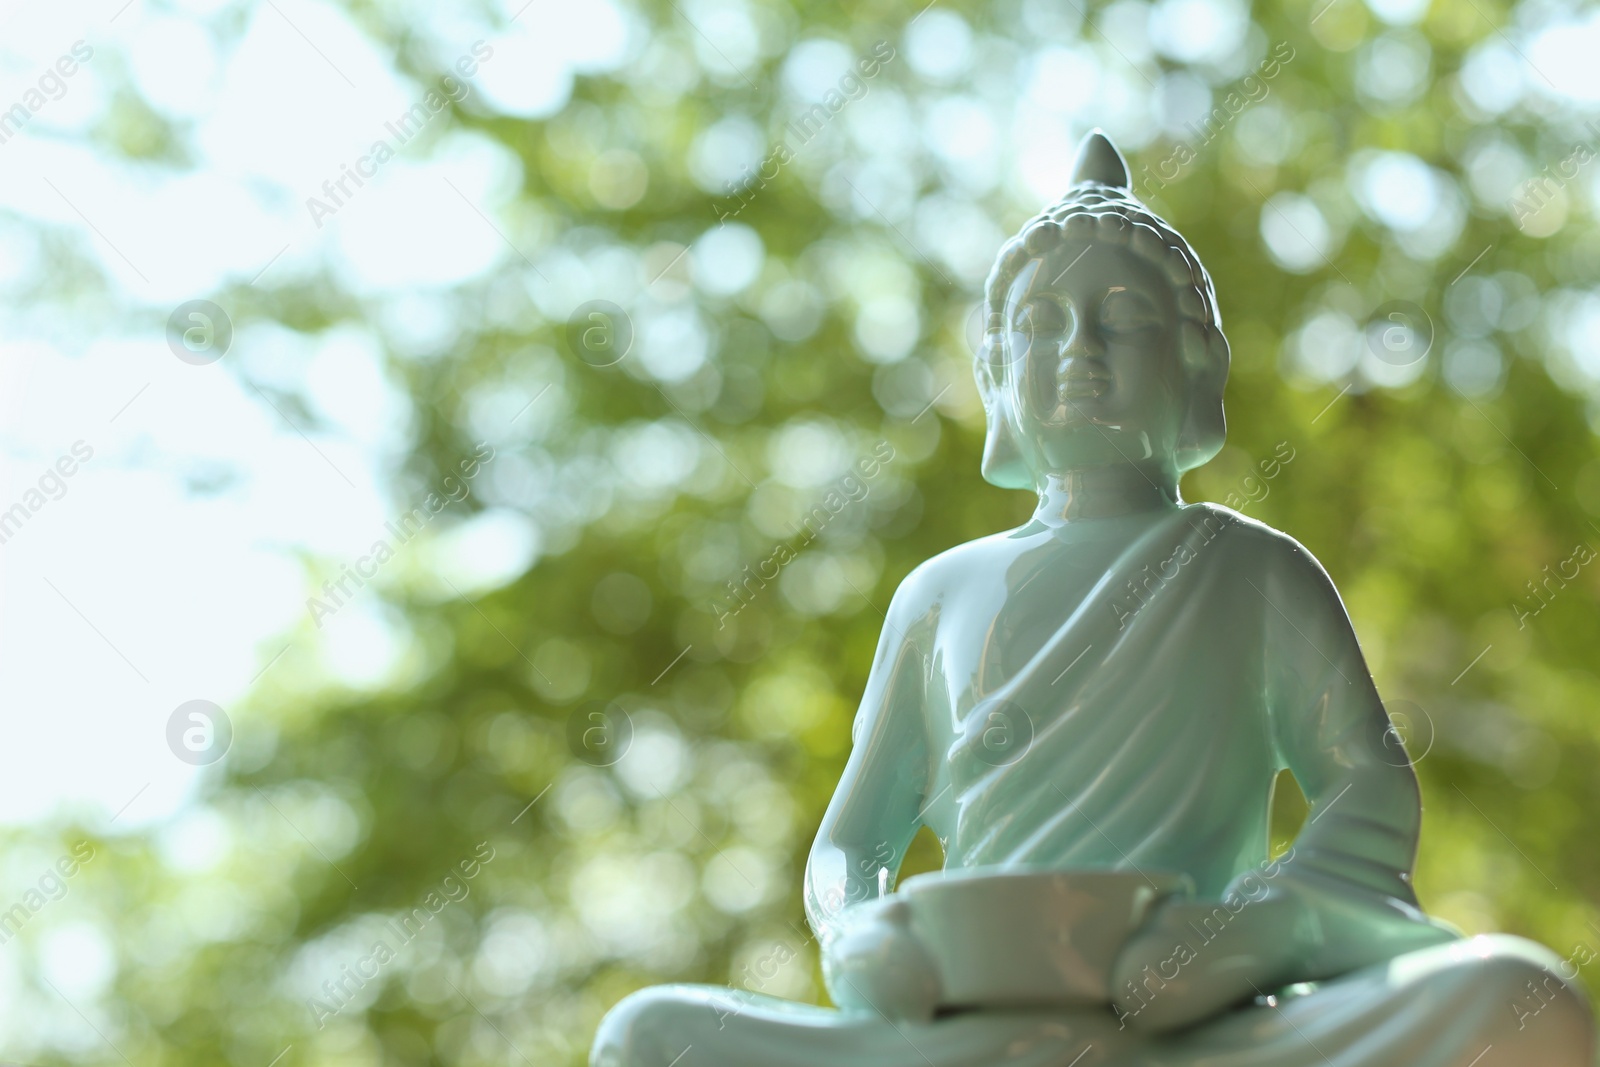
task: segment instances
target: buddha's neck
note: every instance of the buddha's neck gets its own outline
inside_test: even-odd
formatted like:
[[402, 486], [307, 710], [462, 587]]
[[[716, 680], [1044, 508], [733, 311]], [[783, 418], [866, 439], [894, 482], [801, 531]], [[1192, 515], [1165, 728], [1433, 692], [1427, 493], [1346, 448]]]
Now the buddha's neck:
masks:
[[1034, 517], [1051, 526], [1082, 519], [1106, 518], [1168, 508], [1180, 503], [1177, 487], [1171, 474], [1154, 467], [1135, 464], [1112, 465], [1050, 474], [1039, 492], [1040, 503]]

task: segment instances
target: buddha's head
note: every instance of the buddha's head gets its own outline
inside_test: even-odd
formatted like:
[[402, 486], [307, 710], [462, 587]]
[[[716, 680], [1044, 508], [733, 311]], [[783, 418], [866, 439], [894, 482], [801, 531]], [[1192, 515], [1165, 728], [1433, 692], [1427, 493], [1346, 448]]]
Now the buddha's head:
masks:
[[1061, 201], [1027, 222], [1000, 252], [986, 283], [986, 334], [977, 359], [977, 377], [989, 424], [982, 469], [985, 480], [1004, 488], [1040, 488], [1054, 475], [1131, 463], [1162, 474], [1174, 484], [1184, 471], [1205, 463], [1222, 447], [1225, 431], [1222, 396], [1230, 359], [1211, 279], [1186, 240], [1132, 195], [1126, 163], [1105, 134], [1095, 130], [1083, 140], [1069, 190]]

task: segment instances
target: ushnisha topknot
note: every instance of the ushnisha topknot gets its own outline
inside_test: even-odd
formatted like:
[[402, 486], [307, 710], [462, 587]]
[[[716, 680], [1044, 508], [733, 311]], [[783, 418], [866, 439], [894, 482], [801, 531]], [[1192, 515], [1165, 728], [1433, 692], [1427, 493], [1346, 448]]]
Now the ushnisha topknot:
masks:
[[978, 388], [991, 419], [1005, 417], [994, 409], [1010, 358], [1005, 322], [1005, 297], [1026, 265], [1062, 243], [1087, 246], [1112, 242], [1155, 264], [1171, 287], [1182, 322], [1179, 328], [1179, 352], [1189, 392], [1189, 412], [1176, 459], [1179, 470], [1195, 469], [1221, 450], [1226, 424], [1222, 415], [1222, 386], [1226, 385], [1229, 354], [1210, 274], [1181, 234], [1134, 196], [1125, 160], [1107, 135], [1096, 129], [1082, 139], [1067, 195], [1033, 218], [999, 252], [984, 288], [984, 314], [987, 324], [978, 358]]
[[[1008, 360], [1005, 350], [1005, 301], [1014, 280], [1029, 262], [1062, 243], [1085, 246], [1103, 242], [1125, 246], [1144, 259], [1157, 265], [1172, 288], [1181, 318], [1181, 355], [1190, 386], [1197, 396], [1215, 397], [1220, 429], [1221, 392], [1228, 372], [1229, 348], [1223, 335], [1213, 281], [1186, 239], [1133, 195], [1127, 164], [1116, 147], [1100, 129], [1094, 129], [1081, 142], [1069, 189], [1061, 200], [1028, 221], [1001, 249], [985, 284], [986, 333], [978, 359], [979, 383], [988, 401]], [[1214, 448], [1197, 440], [1183, 462], [1186, 467], [1198, 465], [1220, 448], [1220, 436]]]

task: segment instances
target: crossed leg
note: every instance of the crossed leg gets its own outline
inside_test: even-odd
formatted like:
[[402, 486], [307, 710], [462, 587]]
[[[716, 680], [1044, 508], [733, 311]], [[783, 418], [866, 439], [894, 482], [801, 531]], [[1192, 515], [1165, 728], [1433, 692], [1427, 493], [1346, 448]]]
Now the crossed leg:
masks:
[[745, 992], [702, 986], [665, 986], [642, 990], [619, 1003], [601, 1024], [592, 1055], [592, 1067], [1590, 1067], [1594, 1049], [1593, 1020], [1584, 994], [1561, 976], [1562, 963], [1552, 952], [1519, 938], [1497, 935], [1447, 943], [1235, 1011], [1193, 1029], [1155, 1039], [1121, 1028], [1112, 1012], [974, 1011], [926, 1023], [893, 1022], [871, 1014], [844, 1013]]

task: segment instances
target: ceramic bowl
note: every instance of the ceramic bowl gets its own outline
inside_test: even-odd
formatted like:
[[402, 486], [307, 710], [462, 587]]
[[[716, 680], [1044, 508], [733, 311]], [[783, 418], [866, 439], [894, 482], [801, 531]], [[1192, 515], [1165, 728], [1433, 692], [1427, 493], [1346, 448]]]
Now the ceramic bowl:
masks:
[[927, 949], [937, 969], [943, 1008], [1107, 1005], [1111, 1002], [1110, 973], [1120, 949], [1156, 903], [1168, 896], [1190, 896], [1193, 886], [1186, 875], [1168, 872], [1076, 871], [972, 869], [929, 873], [909, 878], [897, 889], [909, 908], [911, 930]]

